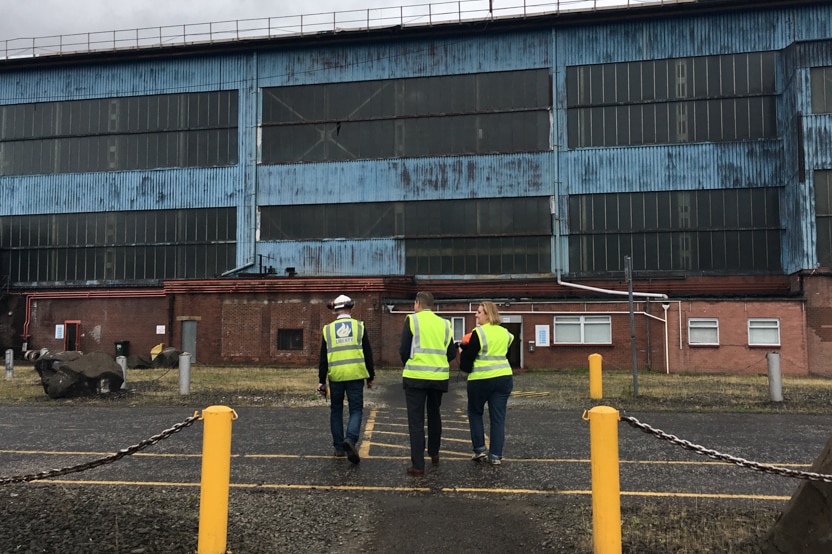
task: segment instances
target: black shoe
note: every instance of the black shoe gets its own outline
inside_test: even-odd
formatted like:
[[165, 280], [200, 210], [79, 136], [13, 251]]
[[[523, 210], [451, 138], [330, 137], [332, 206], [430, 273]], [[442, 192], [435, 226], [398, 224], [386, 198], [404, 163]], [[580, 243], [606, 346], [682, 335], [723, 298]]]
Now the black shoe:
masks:
[[346, 453], [344, 450], [340, 450], [336, 449], [334, 452], [334, 457], [338, 458], [342, 458], [346, 457]]
[[431, 455], [430, 458], [432, 463], [435, 464], [439, 464], [439, 460], [440, 460], [438, 453], [437, 455]]
[[357, 464], [361, 461], [357, 450], [354, 444], [351, 440], [347, 439], [342, 444], [342, 446], [347, 455], [348, 460], [353, 464]]
[[419, 469], [411, 466], [406, 469], [406, 473], [409, 475], [419, 477], [424, 476], [425, 472], [425, 470], [423, 469]]

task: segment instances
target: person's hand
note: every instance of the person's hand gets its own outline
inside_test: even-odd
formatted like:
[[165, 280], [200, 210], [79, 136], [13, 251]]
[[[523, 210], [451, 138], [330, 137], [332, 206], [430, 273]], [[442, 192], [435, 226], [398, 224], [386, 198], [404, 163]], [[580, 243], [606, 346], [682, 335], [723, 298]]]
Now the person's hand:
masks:
[[373, 387], [374, 381], [369, 379], [368, 379], [366, 383], [368, 389], [370, 389]]
[[322, 383], [321, 383], [317, 386], [316, 391], [319, 396], [324, 397], [326, 396], [326, 385]]

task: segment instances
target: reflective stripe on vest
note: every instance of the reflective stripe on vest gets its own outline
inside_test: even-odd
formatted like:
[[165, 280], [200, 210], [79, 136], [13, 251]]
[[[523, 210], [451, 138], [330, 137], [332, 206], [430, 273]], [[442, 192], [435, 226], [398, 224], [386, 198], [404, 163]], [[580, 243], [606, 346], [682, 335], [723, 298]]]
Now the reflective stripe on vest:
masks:
[[423, 310], [408, 316], [410, 328], [413, 336], [411, 347], [410, 357], [407, 361], [403, 373], [403, 377], [409, 378], [431, 380], [449, 380], [449, 365], [447, 357], [447, 351], [452, 339], [452, 334], [450, 322], [438, 316], [429, 310]]
[[514, 337], [508, 330], [499, 325], [488, 324], [474, 328], [480, 341], [480, 351], [474, 362], [472, 372], [468, 375], [469, 380], [484, 379], [512, 375], [512, 370], [506, 356], [509, 347], [513, 341]]
[[335, 382], [363, 379], [369, 378], [369, 373], [365, 363], [362, 344], [363, 344], [364, 327], [362, 322], [351, 318], [340, 318], [327, 325], [322, 329], [327, 349], [328, 378]]

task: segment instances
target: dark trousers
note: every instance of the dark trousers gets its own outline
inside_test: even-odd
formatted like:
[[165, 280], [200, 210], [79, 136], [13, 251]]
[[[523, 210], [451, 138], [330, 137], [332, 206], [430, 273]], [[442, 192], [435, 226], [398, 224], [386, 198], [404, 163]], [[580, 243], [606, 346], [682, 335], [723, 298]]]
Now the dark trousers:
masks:
[[443, 391], [434, 389], [410, 388], [405, 388], [409, 434], [410, 438], [411, 456], [412, 467], [423, 470], [425, 466], [425, 412], [427, 412], [428, 437], [427, 442], [427, 449], [430, 456], [439, 455], [442, 427], [440, 409]]

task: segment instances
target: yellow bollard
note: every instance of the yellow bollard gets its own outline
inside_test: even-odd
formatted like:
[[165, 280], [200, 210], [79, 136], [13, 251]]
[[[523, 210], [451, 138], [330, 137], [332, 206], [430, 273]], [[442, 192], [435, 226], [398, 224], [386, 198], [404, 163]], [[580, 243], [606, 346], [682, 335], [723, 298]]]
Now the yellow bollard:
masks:
[[589, 362], [590, 392], [590, 399], [603, 399], [602, 370], [602, 356], [596, 353], [588, 356]]
[[622, 554], [618, 444], [619, 411], [607, 406], [597, 406], [584, 414], [584, 419], [588, 419], [590, 423], [592, 493], [593, 531], [594, 554]]
[[199, 518], [198, 554], [222, 554], [226, 552], [227, 538], [228, 502], [230, 482], [231, 438], [232, 421], [238, 417], [232, 408], [222, 406], [211, 406], [204, 410], [202, 416], [204, 423], [201, 492]]

